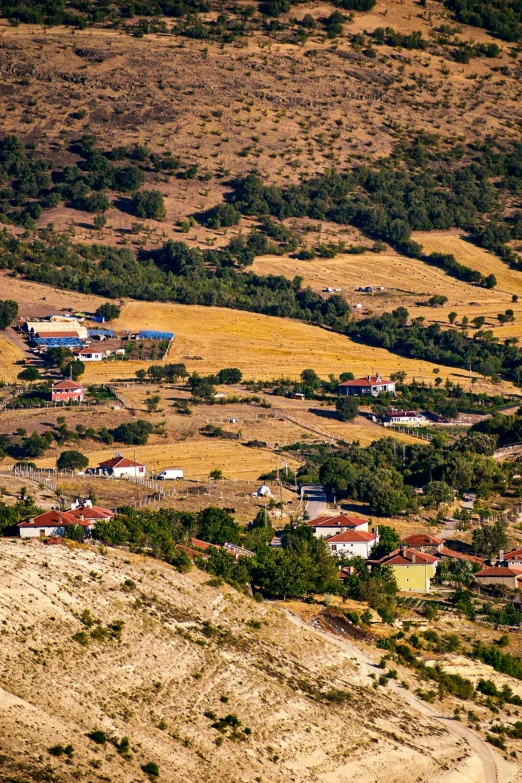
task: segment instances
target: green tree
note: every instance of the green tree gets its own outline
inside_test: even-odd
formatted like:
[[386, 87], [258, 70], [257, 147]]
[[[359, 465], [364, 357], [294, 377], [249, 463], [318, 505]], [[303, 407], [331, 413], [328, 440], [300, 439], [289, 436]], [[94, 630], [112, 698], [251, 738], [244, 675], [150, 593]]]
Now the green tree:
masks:
[[146, 407], [149, 412], [153, 412], [157, 410], [158, 406], [161, 401], [161, 397], [158, 395], [153, 395], [146, 399]]
[[499, 550], [506, 550], [508, 546], [508, 539], [503, 521], [499, 520], [491, 525], [482, 525], [473, 531], [472, 540], [472, 545], [474, 552], [480, 556], [489, 558], [498, 554]]
[[32, 382], [36, 381], [39, 377], [39, 372], [37, 368], [33, 367], [28, 367], [19, 373], [17, 377], [22, 380]]
[[79, 524], [70, 524], [65, 527], [65, 538], [81, 542], [85, 537], [85, 527]]
[[357, 399], [352, 396], [347, 396], [343, 395], [338, 397], [336, 400], [336, 409], [338, 417], [341, 421], [351, 421], [359, 414], [359, 405]]
[[476, 316], [472, 319], [472, 323], [475, 328], [477, 329], [481, 329], [484, 324], [486, 320], [486, 317], [481, 315], [482, 316]]
[[80, 452], [75, 450], [68, 450], [61, 453], [57, 461], [57, 468], [60, 470], [69, 470], [74, 471], [83, 470], [88, 467], [89, 461], [87, 457]]
[[321, 379], [313, 369], [306, 369], [301, 372], [300, 378], [304, 385], [310, 387], [314, 389], [321, 385]]
[[348, 460], [337, 457], [332, 457], [327, 460], [320, 466], [319, 477], [321, 482], [326, 488], [337, 490], [345, 490], [349, 487], [353, 487], [357, 475], [357, 471], [354, 465]]
[[241, 544], [240, 528], [229, 512], [222, 508], [214, 507], [208, 507], [197, 514], [197, 523], [199, 528], [198, 535], [202, 540], [215, 544], [221, 545], [225, 543]]
[[383, 557], [398, 548], [400, 544], [400, 537], [395, 528], [384, 525], [379, 525], [379, 542], [372, 550], [371, 555], [372, 559], [379, 559]]
[[140, 218], [147, 218], [159, 220], [164, 220], [166, 216], [166, 211], [164, 198], [161, 192], [157, 190], [146, 190], [135, 193], [132, 200], [134, 213]]
[[217, 376], [218, 383], [223, 384], [236, 384], [242, 381], [242, 372], [237, 368], [225, 368], [220, 370]]
[[18, 313], [18, 303], [13, 300], [0, 300], [0, 330], [5, 330], [15, 319]]
[[261, 547], [257, 553], [253, 568], [253, 575], [254, 583], [264, 592], [275, 597], [281, 597], [284, 601], [288, 597], [294, 597], [306, 594], [309, 590], [310, 584], [308, 576], [298, 559], [289, 552], [282, 549], [266, 547]]
[[72, 377], [73, 380], [77, 380], [83, 374], [85, 370], [85, 365], [82, 361], [75, 359], [75, 360], [67, 364], [63, 368], [63, 372], [64, 376], [68, 377]]
[[121, 313], [120, 308], [113, 303], [107, 302], [99, 306], [96, 311], [96, 315], [104, 318], [108, 321], [112, 321], [118, 319]]
[[454, 311], [451, 311], [448, 315], [448, 319], [450, 323], [450, 324], [454, 324], [456, 320], [458, 314]]
[[423, 497], [425, 503], [428, 507], [433, 506], [438, 509], [442, 503], [449, 503], [454, 497], [454, 493], [450, 486], [444, 481], [439, 481], [431, 480], [424, 486]]

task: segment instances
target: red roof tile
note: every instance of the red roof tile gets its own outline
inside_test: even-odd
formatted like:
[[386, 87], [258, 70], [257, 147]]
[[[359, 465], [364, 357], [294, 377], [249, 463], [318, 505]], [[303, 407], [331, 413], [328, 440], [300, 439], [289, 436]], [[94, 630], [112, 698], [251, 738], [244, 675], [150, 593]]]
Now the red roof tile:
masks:
[[509, 551], [511, 552], [506, 553], [504, 559], [507, 560], [522, 560], [522, 548], [518, 548], [516, 549]]
[[[386, 565], [419, 565], [432, 564], [437, 562], [437, 558], [430, 554], [421, 552], [410, 548], [405, 550], [397, 549], [378, 560], [370, 561], [375, 564]], [[416, 562], [412, 562], [414, 558]]]
[[443, 539], [438, 538], [424, 533], [419, 533], [404, 537], [402, 541], [407, 544], [411, 547], [424, 546], [437, 546], [443, 543]]
[[485, 561], [481, 558], [468, 554], [459, 552], [451, 549], [447, 547], [442, 547], [437, 554], [441, 556], [449, 557], [457, 559], [466, 560], [477, 563], [483, 566]]
[[78, 506], [77, 508], [68, 510], [68, 514], [77, 518], [82, 517], [88, 520], [95, 520], [112, 518], [115, 513], [108, 509], [96, 506]]
[[56, 331], [52, 332], [38, 331], [37, 333], [39, 338], [78, 338], [78, 331]]
[[520, 577], [520, 572], [514, 570], [507, 567], [501, 567], [495, 566], [493, 567], [486, 567], [481, 571], [475, 574], [475, 578], [484, 577], [496, 577], [494, 576], [503, 577]]
[[193, 548], [205, 551], [211, 547], [215, 547], [219, 549], [222, 547], [194, 538], [190, 539]]
[[64, 379], [64, 380], [58, 382], [52, 386], [52, 391], [59, 390], [79, 390], [83, 391], [84, 389], [80, 383]]
[[25, 521], [19, 524], [18, 527], [55, 527], [66, 526], [70, 524], [79, 524], [86, 527], [90, 525], [90, 521], [83, 521], [76, 518], [68, 512], [64, 512], [53, 509], [34, 518], [33, 521]]
[[116, 467], [120, 468], [129, 467], [145, 467], [142, 464], [129, 459], [124, 457], [116, 456], [112, 458], [103, 462], [99, 463], [99, 467], [103, 467], [112, 469]]
[[369, 523], [368, 519], [354, 517], [340, 514], [332, 517], [319, 517], [313, 520], [309, 520], [308, 523], [310, 526], [322, 528], [340, 528], [344, 527], [349, 528], [354, 528]]
[[344, 382], [339, 384], [339, 386], [346, 387], [365, 387], [393, 383], [389, 380], [378, 376], [372, 376], [366, 377], [367, 376], [349, 381]]
[[334, 543], [355, 542], [366, 542], [376, 540], [376, 535], [366, 531], [349, 530], [337, 534], [329, 538], [325, 539], [328, 544]]

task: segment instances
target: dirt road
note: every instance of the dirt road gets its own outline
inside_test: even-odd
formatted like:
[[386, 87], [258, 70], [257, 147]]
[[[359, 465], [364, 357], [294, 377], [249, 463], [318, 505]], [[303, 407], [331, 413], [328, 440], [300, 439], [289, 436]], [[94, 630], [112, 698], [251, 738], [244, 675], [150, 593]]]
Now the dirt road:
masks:
[[[519, 779], [518, 766], [505, 763], [492, 747], [482, 740], [478, 734], [461, 723], [452, 719], [439, 714], [430, 705], [416, 697], [413, 693], [400, 687], [396, 682], [390, 680], [390, 688], [399, 692], [402, 700], [407, 702], [411, 707], [425, 716], [443, 723], [446, 729], [466, 740], [472, 752], [480, 763], [482, 769], [478, 771], [478, 776], [471, 776], [469, 768], [463, 769], [456, 769], [436, 780], [459, 783], [513, 783]], [[368, 676], [376, 671], [376, 663], [354, 644], [311, 624], [307, 623], [288, 610], [283, 607], [288, 617], [294, 624], [323, 637], [343, 648], [355, 659], [359, 662], [361, 674]], [[438, 783], [435, 779], [429, 783]]]

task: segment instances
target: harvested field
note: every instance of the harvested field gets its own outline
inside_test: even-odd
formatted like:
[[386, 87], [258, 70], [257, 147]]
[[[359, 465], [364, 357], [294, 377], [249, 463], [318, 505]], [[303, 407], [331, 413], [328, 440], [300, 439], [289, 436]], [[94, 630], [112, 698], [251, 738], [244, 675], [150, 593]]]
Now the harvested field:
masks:
[[4, 337], [0, 335], [0, 381], [9, 384], [15, 383], [19, 372], [21, 371], [22, 367], [15, 365], [25, 357], [23, 351]]
[[[155, 471], [174, 465], [182, 465], [187, 478], [206, 479], [213, 469], [222, 469], [225, 477], [255, 480], [262, 473], [270, 471], [277, 467], [277, 457], [267, 449], [249, 448], [239, 443], [217, 439], [204, 439], [200, 441], [187, 441], [179, 443], [161, 443], [153, 445], [127, 447], [124, 453], [147, 465], [150, 471], [153, 462]], [[85, 452], [91, 466], [95, 466], [100, 462], [114, 456], [114, 449], [104, 449]], [[42, 458], [35, 460], [37, 465], [43, 467], [54, 467], [54, 458]], [[289, 456], [288, 461], [292, 466], [298, 463]]]

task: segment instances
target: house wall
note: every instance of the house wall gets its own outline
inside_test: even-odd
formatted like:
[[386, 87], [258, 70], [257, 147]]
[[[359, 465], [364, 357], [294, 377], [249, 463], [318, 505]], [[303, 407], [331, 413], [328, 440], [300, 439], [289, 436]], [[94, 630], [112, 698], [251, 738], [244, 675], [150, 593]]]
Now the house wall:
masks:
[[333, 543], [329, 544], [333, 554], [340, 556], [351, 557], [359, 557], [368, 558], [372, 548], [378, 543], [379, 539], [377, 536], [376, 540], [367, 542], [347, 542]]
[[52, 401], [66, 401], [70, 400], [79, 401], [83, 401], [84, 396], [84, 392], [73, 393], [65, 391], [61, 392], [56, 392], [52, 391]]
[[518, 586], [517, 581], [517, 577], [513, 576], [493, 576], [489, 577], [481, 577], [479, 578], [475, 577], [476, 584], [479, 586], [484, 585], [503, 585], [511, 589], [516, 589]]
[[38, 538], [41, 536], [49, 536], [64, 535], [64, 527], [43, 527], [25, 528], [21, 527], [23, 528], [19, 528], [20, 536], [22, 538]]
[[132, 467], [118, 468], [114, 468], [112, 472], [115, 478], [119, 478], [128, 476], [139, 477], [146, 477], [146, 468], [143, 466], [140, 467]]
[[429, 564], [414, 564], [410, 565], [391, 565], [400, 591], [426, 592], [430, 592], [430, 580], [435, 574], [435, 565]]
[[343, 532], [345, 532], [351, 528], [347, 527], [339, 527], [331, 528], [319, 527], [315, 529], [315, 536], [319, 538], [328, 538]]

